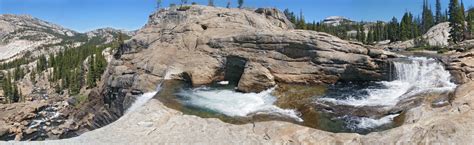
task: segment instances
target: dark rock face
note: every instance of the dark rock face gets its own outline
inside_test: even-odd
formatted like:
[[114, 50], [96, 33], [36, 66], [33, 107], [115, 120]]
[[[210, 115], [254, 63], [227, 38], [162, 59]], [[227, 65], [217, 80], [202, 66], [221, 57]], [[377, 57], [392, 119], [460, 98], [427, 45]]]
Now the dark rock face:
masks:
[[226, 63], [225, 67], [224, 80], [231, 82], [229, 83], [235, 85], [239, 83], [239, 79], [240, 80], [246, 66], [247, 60], [243, 58], [235, 56], [230, 56], [226, 58]]

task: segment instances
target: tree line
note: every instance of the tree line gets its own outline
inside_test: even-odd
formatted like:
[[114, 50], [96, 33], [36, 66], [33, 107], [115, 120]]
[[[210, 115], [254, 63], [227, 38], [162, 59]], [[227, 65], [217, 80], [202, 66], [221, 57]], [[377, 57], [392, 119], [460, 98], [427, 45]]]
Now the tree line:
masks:
[[[427, 0], [423, 0], [423, 3], [421, 16], [416, 16], [408, 11], [404, 13], [400, 22], [395, 16], [388, 22], [379, 21], [374, 23], [366, 22], [343, 22], [339, 25], [334, 26], [326, 24], [322, 22], [307, 22], [301, 10], [298, 15], [285, 8], [284, 13], [289, 20], [295, 25], [296, 29], [312, 30], [316, 31], [325, 32], [347, 40], [356, 40], [368, 44], [374, 44], [374, 43], [386, 40], [390, 40], [390, 42], [403, 41], [415, 39], [417, 43], [424, 43], [420, 36], [426, 33], [431, 28], [437, 24], [449, 21], [450, 25], [453, 29], [450, 32], [450, 42], [457, 43], [471, 37], [474, 32], [474, 10], [469, 10], [467, 14], [465, 13], [464, 4], [458, 0], [450, 0], [449, 8], [443, 11], [440, 0], [436, 0], [434, 14]], [[466, 27], [465, 24], [466, 19], [468, 24]], [[347, 33], [351, 31], [355, 33]]]

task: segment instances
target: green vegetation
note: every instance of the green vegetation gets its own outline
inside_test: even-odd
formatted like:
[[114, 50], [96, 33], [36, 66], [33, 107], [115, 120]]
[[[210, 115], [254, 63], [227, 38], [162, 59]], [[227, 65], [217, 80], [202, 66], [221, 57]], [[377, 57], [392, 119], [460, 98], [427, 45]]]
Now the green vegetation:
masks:
[[25, 100], [20, 98], [22, 98], [21, 94], [18, 89], [17, 86], [13, 81], [11, 77], [10, 73], [7, 73], [7, 74], [3, 76], [2, 85], [3, 94], [6, 99], [6, 103], [13, 103], [18, 102], [21, 100]]
[[457, 44], [457, 43], [467, 39], [471, 39], [474, 38], [474, 8], [469, 9], [466, 14], [464, 10], [464, 4], [458, 0], [450, 0], [449, 8], [443, 13], [441, 9], [441, 4], [440, 0], [436, 0], [434, 16], [428, 0], [423, 0], [423, 4], [421, 16], [415, 16], [410, 12], [405, 12], [400, 22], [395, 18], [394, 16], [390, 22], [362, 22], [342, 21], [340, 25], [335, 26], [313, 21], [310, 23], [306, 22], [302, 11], [301, 10], [298, 16], [287, 9], [284, 12], [287, 18], [295, 25], [296, 29], [312, 30], [316, 31], [325, 32], [343, 39], [350, 40], [355, 40], [367, 44], [374, 44], [381, 41], [390, 40], [390, 42], [403, 41], [414, 39], [417, 47], [416, 49], [424, 48], [433, 49], [437, 47], [429, 47], [427, 43], [420, 37], [432, 27], [437, 24], [448, 21], [453, 29], [450, 32], [450, 42]]
[[471, 8], [470, 10], [469, 8], [466, 19], [467, 23], [467, 31], [468, 35], [466, 39], [473, 39], [474, 37], [473, 38], [474, 30], [474, 8]]
[[[72, 38], [60, 43], [67, 48], [55, 54], [43, 55], [36, 57], [32, 57], [27, 52], [23, 57], [1, 64], [0, 69], [6, 71], [1, 82], [4, 93], [6, 99], [6, 103], [13, 103], [24, 100], [19, 90], [14, 82], [23, 79], [28, 73], [31, 80], [34, 84], [38, 74], [42, 74], [46, 71], [49, 72], [49, 81], [57, 93], [63, 93], [64, 90], [69, 90], [69, 95], [77, 95], [84, 86], [90, 88], [96, 86], [96, 82], [99, 81], [107, 66], [107, 62], [102, 53], [105, 48], [116, 48], [120, 45], [123, 45], [123, 39], [129, 39], [129, 37], [120, 33], [112, 34], [115, 38], [120, 38], [119, 43], [115, 42], [114, 43], [104, 44], [105, 40], [99, 37], [95, 37], [88, 40], [82, 45], [78, 47], [72, 48], [66, 46], [70, 46], [69, 41], [73, 42], [82, 40], [82, 37]], [[36, 68], [30, 70], [26, 69], [25, 65], [35, 62], [36, 60]], [[87, 65], [83, 65], [86, 61]]]
[[433, 46], [418, 46], [420, 47], [416, 47], [407, 49], [407, 51], [420, 51], [424, 50], [433, 51], [437, 51], [437, 53], [441, 53], [439, 54], [447, 52], [449, 49], [445, 47]]
[[422, 14], [422, 18], [421, 31], [422, 33], [426, 33], [431, 27], [435, 25], [435, 20], [431, 9], [427, 0], [424, 0]]
[[[102, 54], [102, 52], [105, 48], [110, 47], [114, 48], [115, 44], [102, 45], [98, 45], [93, 43], [88, 43], [76, 48], [66, 48], [64, 51], [60, 52], [54, 56], [50, 56], [49, 63], [53, 70], [51, 81], [56, 82], [54, 87], [58, 90], [69, 89], [69, 94], [74, 95], [79, 93], [80, 89], [87, 84], [88, 87], [95, 87], [95, 82], [101, 79], [99, 78], [105, 70], [107, 62]], [[83, 62], [87, 59], [89, 59], [89, 67], [87, 73], [84, 67]], [[85, 76], [88, 76], [86, 81]]]
[[181, 11], [186, 11], [190, 9], [191, 7], [192, 6], [183, 5], [181, 6], [176, 10]]
[[465, 25], [465, 21], [463, 4], [460, 5], [458, 0], [450, 0], [449, 7], [449, 16], [450, 27], [452, 28], [450, 31], [450, 42], [457, 44], [459, 42], [463, 41], [464, 39]]
[[76, 95], [75, 98], [77, 102], [75, 103], [75, 107], [78, 108], [80, 108], [82, 104], [88, 100], [88, 96], [86, 95]]

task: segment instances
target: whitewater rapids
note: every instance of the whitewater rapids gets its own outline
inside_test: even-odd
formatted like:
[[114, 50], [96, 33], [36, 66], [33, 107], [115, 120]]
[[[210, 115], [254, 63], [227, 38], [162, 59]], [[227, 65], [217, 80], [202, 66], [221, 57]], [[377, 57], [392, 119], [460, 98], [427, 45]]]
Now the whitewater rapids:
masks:
[[192, 106], [204, 109], [206, 109], [232, 117], [251, 117], [251, 115], [257, 114], [278, 115], [276, 116], [288, 117], [296, 121], [301, 122], [304, 120], [299, 117], [301, 115], [296, 110], [290, 109], [283, 109], [276, 106], [273, 104], [277, 101], [276, 97], [271, 95], [274, 89], [274, 88], [258, 93], [244, 93], [238, 92], [231, 90], [225, 90], [211, 89], [207, 87], [200, 87], [202, 88], [189, 89], [185, 89], [176, 94], [179, 96], [184, 97], [182, 101], [186, 105]]

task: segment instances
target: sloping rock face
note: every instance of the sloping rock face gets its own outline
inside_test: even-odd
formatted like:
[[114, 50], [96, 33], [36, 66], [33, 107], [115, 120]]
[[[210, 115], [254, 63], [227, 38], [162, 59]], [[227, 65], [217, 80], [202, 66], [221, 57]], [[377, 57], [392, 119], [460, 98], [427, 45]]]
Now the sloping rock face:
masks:
[[[44, 21], [38, 19], [27, 15], [13, 15], [5, 14], [0, 16], [0, 60], [8, 59], [19, 55], [24, 53], [27, 51], [31, 51], [37, 48], [43, 47], [47, 45], [52, 46], [58, 44], [67, 39], [77, 37], [78, 33], [73, 31], [51, 23]], [[36, 53], [33, 53], [33, 55], [39, 55], [40, 51]], [[54, 47], [49, 49], [55, 49]]]
[[[424, 42], [418, 42], [419, 43], [424, 43], [429, 45], [430, 46], [436, 46], [445, 47], [449, 45], [449, 32], [451, 28], [449, 26], [449, 22], [445, 22], [436, 25], [429, 29], [422, 37]], [[417, 42], [416, 43], [413, 39], [411, 40], [403, 41], [382, 45], [378, 47], [380, 47], [395, 50], [403, 50], [409, 48], [417, 47]]]
[[112, 42], [120, 33], [128, 36], [133, 36], [136, 32], [130, 32], [108, 28], [99, 29], [85, 33], [80, 33], [63, 27], [28, 15], [18, 15], [4, 14], [0, 16], [0, 61], [8, 61], [14, 58], [18, 58], [22, 57], [26, 54], [30, 54], [25, 57], [35, 57], [46, 54], [56, 53], [67, 47], [77, 47], [89, 40], [96, 39], [97, 43], [101, 43], [104, 44]]
[[[133, 71], [138, 76], [155, 76], [160, 78], [164, 76], [163, 72], [167, 72], [170, 78], [179, 79], [189, 78], [194, 86], [209, 84], [215, 81], [221, 81], [225, 73], [225, 65], [229, 56], [235, 56], [245, 59], [248, 64], [244, 71], [251, 72], [253, 76], [265, 76], [266, 80], [243, 78], [239, 84], [241, 91], [248, 91], [257, 92], [270, 87], [273, 81], [277, 83], [327, 84], [339, 81], [361, 81], [386, 80], [388, 64], [385, 58], [394, 56], [390, 53], [368, 47], [358, 43], [345, 41], [327, 34], [313, 31], [294, 30], [293, 25], [285, 18], [284, 14], [275, 9], [259, 9], [255, 11], [236, 9], [230, 9], [201, 6], [191, 6], [190, 10], [182, 11], [172, 8], [160, 11], [151, 15], [148, 24], [140, 30], [136, 36], [117, 52], [115, 67], [126, 67], [144, 71]], [[256, 65], [263, 71], [251, 71]], [[116, 78], [125, 77], [132, 74], [125, 75], [116, 74]], [[131, 88], [144, 92], [143, 88]], [[260, 89], [245, 89], [251, 87]]]

